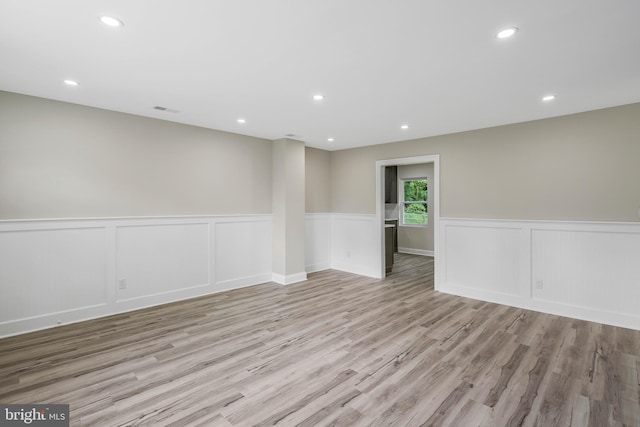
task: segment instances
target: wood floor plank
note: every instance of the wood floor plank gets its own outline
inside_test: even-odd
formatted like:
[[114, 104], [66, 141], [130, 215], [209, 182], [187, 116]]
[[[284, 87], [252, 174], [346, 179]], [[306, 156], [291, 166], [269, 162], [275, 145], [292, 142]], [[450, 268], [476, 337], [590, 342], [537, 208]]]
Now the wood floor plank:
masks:
[[471, 399], [465, 400], [461, 400], [462, 405], [459, 409], [452, 411], [445, 425], [456, 426], [475, 427], [482, 426], [491, 411], [489, 407]]
[[456, 426], [640, 426], [640, 331], [576, 320], [439, 293], [433, 290], [433, 258], [397, 253], [393, 272], [381, 280], [330, 270], [308, 274], [309, 280], [284, 287], [272, 282], [0, 340], [0, 403], [70, 403], [72, 426], [331, 426], [351, 427], [445, 425]]
[[462, 400], [468, 390], [473, 386], [465, 381], [463, 381], [446, 397], [430, 417], [420, 425], [422, 427], [433, 426], [435, 427], [445, 425], [444, 422], [452, 409]]
[[512, 354], [509, 360], [500, 368], [501, 372], [499, 378], [491, 388], [489, 394], [483, 403], [492, 408], [493, 408], [500, 399], [504, 391], [507, 389], [509, 382], [516, 371], [519, 367], [522, 361], [524, 356], [530, 347], [520, 344]]

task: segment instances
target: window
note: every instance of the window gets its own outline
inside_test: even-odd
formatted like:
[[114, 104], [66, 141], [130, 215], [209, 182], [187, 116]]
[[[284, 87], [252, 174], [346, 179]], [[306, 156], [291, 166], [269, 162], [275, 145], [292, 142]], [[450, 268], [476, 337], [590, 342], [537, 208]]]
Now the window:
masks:
[[415, 179], [405, 179], [401, 180], [403, 190], [401, 195], [402, 217], [402, 225], [425, 226], [428, 224], [428, 182], [426, 178], [417, 178]]

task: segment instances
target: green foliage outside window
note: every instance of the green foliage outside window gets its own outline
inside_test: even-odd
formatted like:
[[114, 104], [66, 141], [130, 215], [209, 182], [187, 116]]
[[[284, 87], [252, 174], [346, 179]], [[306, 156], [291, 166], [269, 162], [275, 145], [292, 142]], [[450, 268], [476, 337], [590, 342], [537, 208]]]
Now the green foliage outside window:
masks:
[[411, 225], [426, 225], [428, 222], [428, 211], [427, 207], [428, 193], [428, 183], [426, 179], [421, 179], [419, 180], [408, 180], [404, 181], [404, 206], [403, 223]]

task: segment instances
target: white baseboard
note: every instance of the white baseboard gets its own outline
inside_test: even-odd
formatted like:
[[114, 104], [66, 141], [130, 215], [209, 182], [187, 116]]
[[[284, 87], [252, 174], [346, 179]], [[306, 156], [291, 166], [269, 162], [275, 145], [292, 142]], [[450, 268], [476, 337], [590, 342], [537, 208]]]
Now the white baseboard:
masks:
[[308, 280], [307, 279], [307, 272], [303, 272], [290, 275], [283, 275], [275, 273], [272, 274], [272, 281], [279, 284], [284, 285], [288, 285]]
[[401, 253], [407, 254], [424, 256], [433, 257], [434, 255], [434, 251], [430, 250], [416, 249], [412, 248], [408, 248], [398, 247], [398, 252]]
[[307, 273], [312, 273], [326, 270], [331, 268], [331, 265], [328, 263], [320, 263], [316, 264], [313, 264], [304, 266]]
[[640, 330], [640, 316], [635, 316], [590, 308], [548, 301], [532, 300], [525, 297], [478, 290], [462, 286], [446, 285], [438, 291], [453, 295], [519, 308], [560, 316], [612, 325], [631, 329]]
[[375, 270], [370, 265], [366, 265], [350, 263], [335, 261], [331, 266], [331, 268], [337, 270], [349, 273], [367, 277], [379, 279]]
[[215, 283], [216, 292], [251, 286], [258, 284], [269, 282], [272, 280], [272, 275], [268, 273], [261, 274], [223, 281], [219, 281]]

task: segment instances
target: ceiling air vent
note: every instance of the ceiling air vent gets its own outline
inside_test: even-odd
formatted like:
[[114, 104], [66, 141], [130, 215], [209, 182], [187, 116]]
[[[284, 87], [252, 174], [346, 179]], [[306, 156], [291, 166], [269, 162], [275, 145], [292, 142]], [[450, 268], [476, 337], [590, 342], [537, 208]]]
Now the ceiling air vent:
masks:
[[179, 110], [171, 109], [166, 107], [160, 106], [154, 106], [153, 109], [170, 113], [179, 113]]
[[288, 133], [284, 135], [286, 139], [287, 138], [294, 139], [299, 141], [303, 141], [303, 136], [291, 133]]

